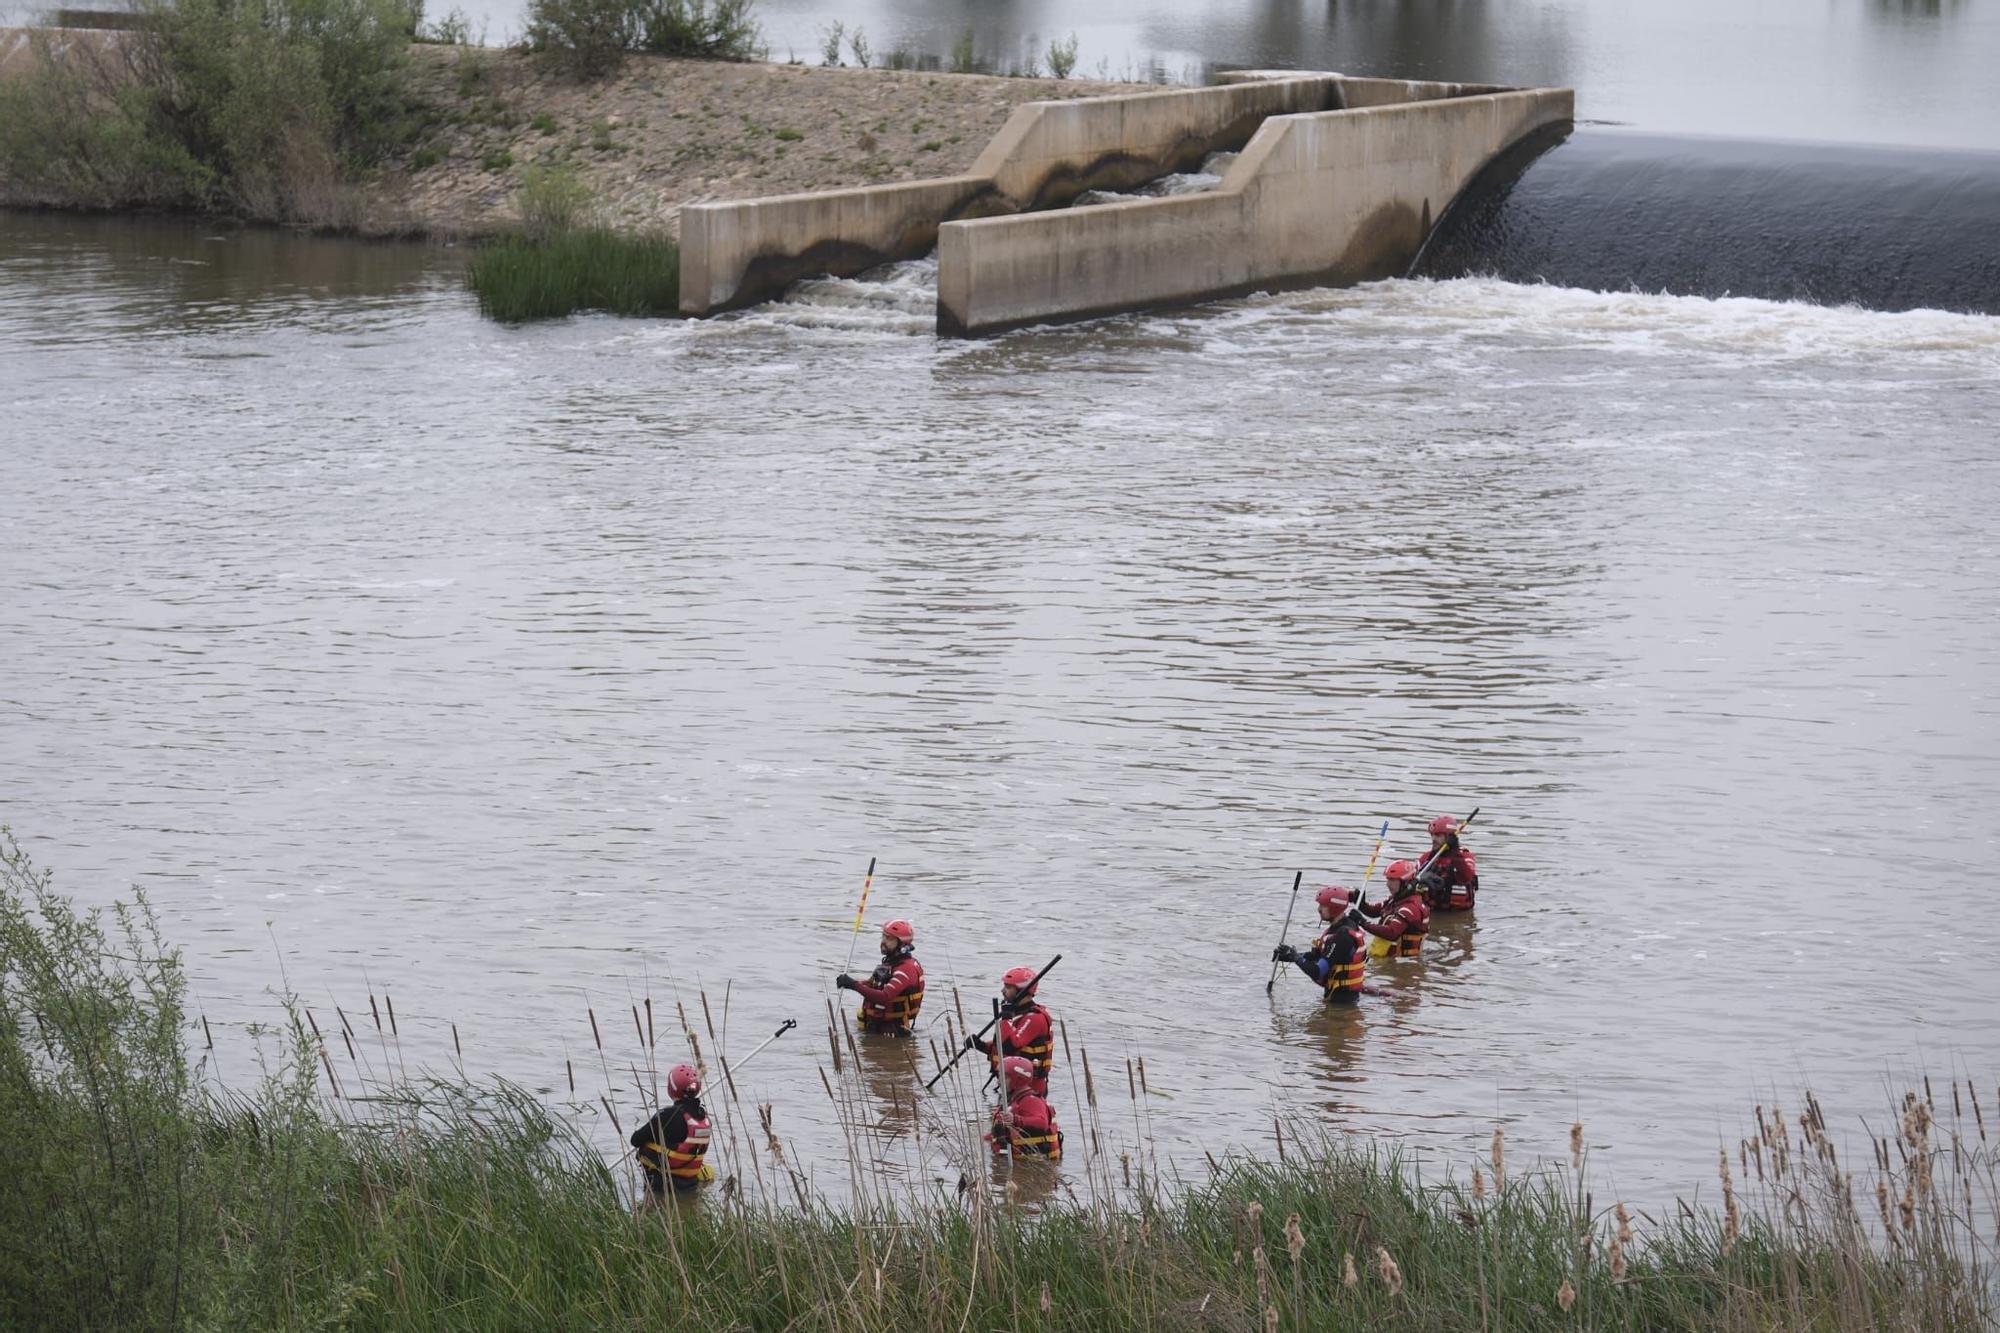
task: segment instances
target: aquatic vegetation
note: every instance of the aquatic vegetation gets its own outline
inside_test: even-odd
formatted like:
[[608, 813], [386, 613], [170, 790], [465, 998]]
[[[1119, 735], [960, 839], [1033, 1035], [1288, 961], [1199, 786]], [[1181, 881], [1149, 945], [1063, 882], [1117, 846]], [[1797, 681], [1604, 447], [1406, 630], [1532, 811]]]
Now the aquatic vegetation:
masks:
[[468, 264], [466, 277], [483, 313], [504, 323], [556, 318], [591, 309], [632, 316], [673, 316], [678, 310], [679, 257], [677, 244], [664, 234], [626, 234], [595, 226], [553, 233], [540, 238], [513, 236], [481, 248]]
[[[1992, 1243], [1996, 1174], [1981, 1101], [1970, 1083], [1911, 1090], [1861, 1166], [1847, 1164], [1810, 1096], [1796, 1115], [1758, 1107], [1755, 1132], [1722, 1157], [1723, 1211], [1680, 1205], [1664, 1216], [1593, 1202], [1580, 1127], [1567, 1163], [1510, 1171], [1500, 1135], [1469, 1181], [1428, 1179], [1416, 1162], [1300, 1124], [1277, 1125], [1278, 1159], [1208, 1158], [1206, 1174], [1164, 1173], [1144, 1146], [1144, 1062], [1126, 1064], [1134, 1139], [1122, 1147], [1109, 1131], [1106, 1087], [1064, 1032], [1074, 1162], [1061, 1175], [987, 1166], [974, 1081], [909, 1111], [915, 1134], [958, 1146], [959, 1181], [883, 1178], [872, 1166], [881, 1105], [843, 1074], [863, 1057], [845, 1015], [828, 1010], [826, 1088], [847, 1131], [852, 1192], [831, 1202], [789, 1152], [770, 1106], [744, 1106], [722, 1060], [706, 996], [698, 1003], [705, 1044], [682, 1006], [632, 1005], [634, 1080], [658, 1079], [656, 1052], [709, 1049], [721, 1181], [694, 1205], [633, 1211], [630, 1168], [609, 1165], [576, 1129], [576, 1116], [518, 1088], [405, 1070], [393, 1000], [326, 1020], [293, 1000], [260, 1039], [266, 1074], [247, 1091], [214, 1086], [208, 1022], [187, 1012], [187, 983], [142, 900], [106, 916], [80, 911], [0, 832], [0, 1128], [12, 1150], [0, 1195], [0, 1321], [16, 1326], [859, 1328], [1586, 1329], [1979, 1328], [1996, 1315]], [[615, 1124], [614, 1080], [626, 1071], [591, 1009], [604, 1112]], [[566, 1067], [572, 1110], [591, 1104]]]

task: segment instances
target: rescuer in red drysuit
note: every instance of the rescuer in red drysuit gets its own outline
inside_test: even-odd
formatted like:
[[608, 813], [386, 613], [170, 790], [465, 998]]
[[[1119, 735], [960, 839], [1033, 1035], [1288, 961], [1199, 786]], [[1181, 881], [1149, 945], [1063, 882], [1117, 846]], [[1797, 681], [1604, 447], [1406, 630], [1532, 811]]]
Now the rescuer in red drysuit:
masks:
[[1034, 1088], [1036, 1073], [1033, 1063], [1024, 1057], [1008, 1056], [1001, 1063], [1001, 1074], [1007, 1090], [1007, 1102], [994, 1111], [992, 1131], [988, 1136], [995, 1154], [1011, 1152], [1014, 1157], [1042, 1157], [1052, 1161], [1060, 1161], [1063, 1138], [1048, 1103]]
[[712, 1125], [700, 1100], [702, 1080], [697, 1068], [682, 1063], [668, 1073], [667, 1090], [673, 1104], [658, 1111], [629, 1137], [645, 1176], [650, 1199], [656, 1201], [664, 1197], [669, 1184], [677, 1192], [690, 1192], [699, 1188]]
[[1404, 957], [1417, 956], [1430, 924], [1430, 910], [1424, 899], [1422, 888], [1416, 881], [1417, 866], [1408, 860], [1397, 860], [1383, 872], [1389, 895], [1380, 905], [1363, 903], [1359, 910], [1366, 916], [1378, 919], [1359, 923], [1363, 930], [1387, 943], [1389, 956]]
[[1354, 892], [1339, 885], [1320, 888], [1317, 898], [1319, 916], [1328, 928], [1304, 953], [1282, 943], [1273, 952], [1273, 961], [1293, 963], [1321, 988], [1327, 1002], [1352, 1004], [1362, 995], [1367, 941], [1357, 915], [1360, 910]]
[[920, 1008], [924, 993], [924, 969], [913, 956], [914, 930], [907, 920], [899, 919], [888, 922], [882, 929], [880, 945], [882, 961], [867, 980], [858, 980], [844, 972], [835, 979], [837, 987], [857, 991], [862, 1002], [857, 1018], [864, 1033], [909, 1035]]
[[1461, 844], [1458, 834], [1459, 822], [1448, 815], [1434, 818], [1428, 826], [1433, 850], [1418, 878], [1425, 890], [1428, 904], [1433, 911], [1466, 911], [1473, 909], [1478, 888], [1477, 866], [1472, 852]]
[[967, 1049], [976, 1049], [987, 1055], [996, 1075], [1002, 1057], [1018, 1056], [1030, 1060], [1035, 1070], [1033, 1093], [1046, 1097], [1048, 1075], [1052, 1066], [1053, 1030], [1048, 1011], [1034, 999], [1038, 986], [1033, 968], [1015, 967], [1004, 973], [1002, 981], [1003, 998], [995, 1040], [989, 1041], [970, 1034], [964, 1042]]

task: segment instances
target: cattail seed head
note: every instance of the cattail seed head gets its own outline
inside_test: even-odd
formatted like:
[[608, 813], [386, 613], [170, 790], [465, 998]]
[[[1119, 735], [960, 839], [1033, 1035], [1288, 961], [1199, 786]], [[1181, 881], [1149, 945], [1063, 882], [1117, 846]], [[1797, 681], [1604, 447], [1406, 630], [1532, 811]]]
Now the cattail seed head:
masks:
[[1286, 1219], [1285, 1225], [1286, 1249], [1293, 1263], [1297, 1263], [1305, 1246], [1301, 1225], [1300, 1213], [1292, 1212]]
[[1051, 1314], [1053, 1310], [1053, 1301], [1048, 1283], [1045, 1278], [1040, 1284], [1039, 1303], [1040, 1310], [1045, 1316]]
[[1584, 1143], [1584, 1128], [1580, 1122], [1574, 1122], [1570, 1128], [1569, 1138], [1573, 1167], [1580, 1169]]
[[1264, 1314], [1264, 1323], [1267, 1330], [1275, 1333], [1279, 1323], [1279, 1313], [1274, 1306], [1266, 1306]]
[[1502, 1129], [1496, 1126], [1493, 1133], [1491, 1147], [1491, 1162], [1493, 1170], [1495, 1190], [1504, 1191], [1505, 1163], [1504, 1137]]
[[1576, 1292], [1570, 1280], [1566, 1278], [1556, 1293], [1556, 1301], [1560, 1309], [1566, 1313], [1573, 1307], [1576, 1297]]
[[1351, 1252], [1343, 1251], [1343, 1262], [1342, 1285], [1347, 1288], [1355, 1287], [1358, 1282], [1358, 1276], [1354, 1259]]
[[1385, 1248], [1378, 1246], [1376, 1250], [1376, 1269], [1381, 1279], [1388, 1288], [1389, 1294], [1393, 1297], [1399, 1294], [1402, 1289], [1403, 1282], [1400, 1269]]
[[1630, 1244], [1633, 1239], [1630, 1214], [1621, 1200], [1615, 1207], [1615, 1216], [1618, 1224], [1617, 1239], [1622, 1244]]
[[1622, 1283], [1626, 1278], [1627, 1266], [1624, 1251], [1624, 1241], [1615, 1234], [1610, 1243], [1608, 1253], [1608, 1266], [1611, 1278], [1616, 1283]]
[[1472, 1193], [1475, 1201], [1483, 1201], [1487, 1195], [1485, 1178], [1479, 1166], [1475, 1164], [1472, 1170]]

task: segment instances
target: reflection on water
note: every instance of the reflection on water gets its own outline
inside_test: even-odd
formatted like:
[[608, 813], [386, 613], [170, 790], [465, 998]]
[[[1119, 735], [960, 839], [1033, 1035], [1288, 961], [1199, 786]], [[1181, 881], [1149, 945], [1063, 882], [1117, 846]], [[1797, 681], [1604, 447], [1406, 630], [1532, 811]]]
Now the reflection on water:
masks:
[[[2000, 320], [1439, 281], [1295, 293], [955, 344], [905, 330], [895, 307], [816, 324], [778, 307], [699, 324], [591, 320], [497, 329], [418, 251], [213, 257], [194, 289], [164, 259], [208, 252], [179, 230], [0, 217], [0, 556], [12, 578], [0, 614], [0, 809], [76, 892], [147, 886], [224, 1046], [284, 976], [322, 1010], [392, 987], [409, 1063], [465, 1064], [550, 1087], [592, 1039], [577, 992], [615, 1014], [633, 993], [716, 996], [724, 1038], [811, 1013], [848, 948], [857, 874], [879, 855], [869, 916], [911, 918], [938, 997], [960, 986], [972, 1011], [1004, 968], [1064, 953], [1050, 999], [1096, 1069], [1110, 1166], [1144, 1133], [1167, 1161], [1265, 1139], [1273, 1102], [1329, 1126], [1459, 1154], [1505, 1123], [1522, 1150], [1557, 1152], [1580, 1117], [1628, 1196], [1706, 1179], [1718, 1130], [1769, 1088], [1812, 1082], [1835, 1115], [1910, 1061], [1990, 1068], [2000, 937], [1962, 875], [2000, 790], [2000, 575], [1987, 517], [2000, 499]], [[1392, 856], [1417, 849], [1428, 816], [1481, 806], [1479, 919], [1438, 923], [1426, 959], [1371, 968], [1378, 995], [1334, 1013], [1292, 975], [1262, 994], [1295, 866], [1362, 867], [1384, 817]], [[822, 1189], [845, 1188], [849, 1115], [893, 1180], [956, 1179], [945, 1144], [977, 1120], [977, 1066], [942, 1096], [872, 1044], [835, 1082], [824, 1041], [777, 1042], [738, 1083], [744, 1109], [772, 1103], [790, 1161]], [[1856, 902], [1941, 914], [1953, 930], [1895, 960], [1893, 985], [1855, 987]], [[1058, 1066], [1054, 1103], [1074, 1143], [1085, 1123], [1070, 1068]], [[1117, 1103], [1120, 1063], [1143, 1055], [1152, 1089]]]

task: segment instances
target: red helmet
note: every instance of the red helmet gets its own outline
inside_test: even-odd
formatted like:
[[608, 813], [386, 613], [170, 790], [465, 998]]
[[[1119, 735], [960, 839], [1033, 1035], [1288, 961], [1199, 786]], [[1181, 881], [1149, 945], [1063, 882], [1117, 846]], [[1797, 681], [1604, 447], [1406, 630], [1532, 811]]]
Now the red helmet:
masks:
[[908, 920], [896, 919], [888, 922], [881, 929], [881, 934], [895, 939], [902, 945], [907, 947], [913, 944], [914, 936], [914, 928]]
[[1384, 880], [1407, 882], [1416, 878], [1418, 871], [1417, 865], [1410, 860], [1402, 859], [1391, 863], [1384, 871]]
[[1025, 1057], [1017, 1056], [1008, 1056], [1000, 1063], [1009, 1093], [1030, 1089], [1035, 1082], [1036, 1072], [1034, 1063]]
[[1025, 966], [1017, 966], [1004, 973], [1002, 979], [1002, 987], [1017, 987], [1020, 998], [1026, 998], [1034, 994], [1036, 974], [1033, 969]]
[[676, 1099], [697, 1094], [702, 1090], [702, 1078], [698, 1069], [688, 1064], [678, 1064], [670, 1070], [667, 1079], [667, 1089], [669, 1096]]
[[1456, 832], [1458, 828], [1458, 821], [1447, 815], [1441, 815], [1430, 821], [1428, 828], [1429, 834], [1433, 837], [1443, 837], [1448, 836]]
[[1355, 898], [1353, 891], [1343, 886], [1330, 885], [1321, 888], [1318, 892], [1316, 900], [1322, 911], [1332, 906], [1335, 916], [1345, 911]]

